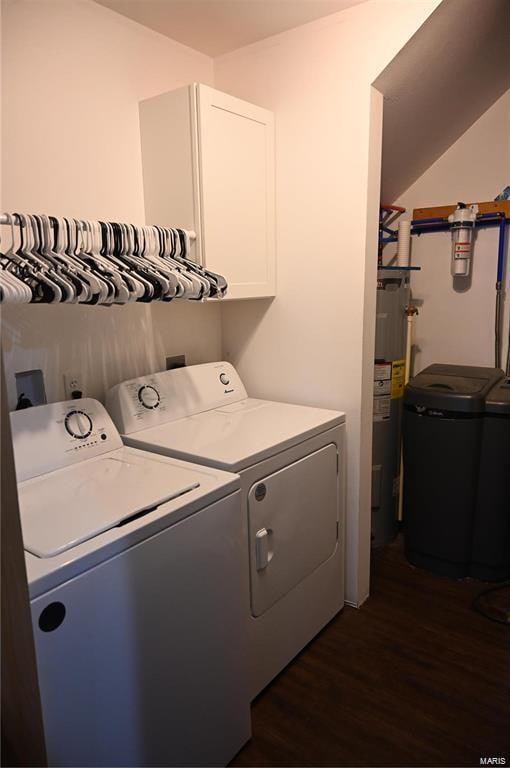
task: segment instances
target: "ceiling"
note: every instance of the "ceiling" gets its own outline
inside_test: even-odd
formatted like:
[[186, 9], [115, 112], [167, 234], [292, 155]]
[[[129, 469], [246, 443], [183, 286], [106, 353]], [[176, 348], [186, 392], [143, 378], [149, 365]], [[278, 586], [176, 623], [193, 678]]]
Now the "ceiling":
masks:
[[128, 17], [148, 27], [207, 55], [215, 57], [257, 41], [358, 4], [366, 0], [95, 0], [100, 4]]
[[510, 0], [444, 0], [376, 80], [374, 86], [384, 94], [383, 153], [382, 158], [382, 202], [392, 203], [478, 119], [510, 86], [510, 66], [508, 61], [510, 20]]

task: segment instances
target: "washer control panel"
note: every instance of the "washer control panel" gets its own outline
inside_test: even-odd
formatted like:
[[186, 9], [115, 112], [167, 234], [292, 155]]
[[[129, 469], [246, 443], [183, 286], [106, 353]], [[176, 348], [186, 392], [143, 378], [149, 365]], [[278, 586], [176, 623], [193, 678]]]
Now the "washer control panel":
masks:
[[17, 478], [20, 481], [100, 455], [122, 446], [122, 442], [116, 428], [102, 404], [90, 398], [48, 404], [13, 412], [11, 416], [11, 422]]
[[247, 394], [238, 374], [231, 364], [224, 362], [217, 362], [179, 368], [123, 382], [110, 390], [107, 396], [106, 406], [121, 434], [127, 434], [227, 405], [247, 398]]

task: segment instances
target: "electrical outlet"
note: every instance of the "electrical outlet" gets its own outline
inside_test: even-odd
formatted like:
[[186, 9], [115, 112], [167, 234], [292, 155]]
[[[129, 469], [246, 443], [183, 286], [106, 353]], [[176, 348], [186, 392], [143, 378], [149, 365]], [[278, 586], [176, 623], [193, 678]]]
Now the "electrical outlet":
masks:
[[[81, 382], [81, 375], [78, 373], [71, 373], [67, 374], [64, 374], [64, 385], [65, 395], [68, 400], [83, 396], [83, 390]], [[75, 394], [79, 392], [79, 395]]]

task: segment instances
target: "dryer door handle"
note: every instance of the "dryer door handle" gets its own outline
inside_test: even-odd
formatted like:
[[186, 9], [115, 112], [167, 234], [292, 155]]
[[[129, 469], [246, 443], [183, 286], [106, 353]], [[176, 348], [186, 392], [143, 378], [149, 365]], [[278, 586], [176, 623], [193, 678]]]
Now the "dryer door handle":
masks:
[[256, 567], [258, 571], [265, 569], [271, 560], [271, 554], [269, 550], [269, 532], [265, 527], [258, 530], [255, 537]]

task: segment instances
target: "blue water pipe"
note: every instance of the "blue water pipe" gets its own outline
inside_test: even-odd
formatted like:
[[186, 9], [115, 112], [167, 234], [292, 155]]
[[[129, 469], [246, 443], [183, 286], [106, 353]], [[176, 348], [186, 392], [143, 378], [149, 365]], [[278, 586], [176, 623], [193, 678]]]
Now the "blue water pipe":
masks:
[[425, 218], [411, 221], [411, 225], [421, 223], [419, 224], [439, 223], [448, 224], [448, 221], [446, 217], [428, 217], [430, 218]]
[[499, 222], [499, 229], [498, 252], [497, 275], [497, 283], [501, 284], [503, 280], [504, 262], [505, 233], [505, 226], [510, 222], [505, 219], [504, 214]]
[[[433, 232], [449, 231], [451, 227], [450, 223], [446, 222], [434, 224], [430, 224], [422, 227], [420, 225], [422, 220], [413, 220], [412, 223], [411, 234], [415, 234], [419, 236], [426, 233]], [[477, 226], [480, 227], [499, 226], [500, 222], [500, 218], [477, 222]], [[509, 219], [506, 223], [510, 223]]]

